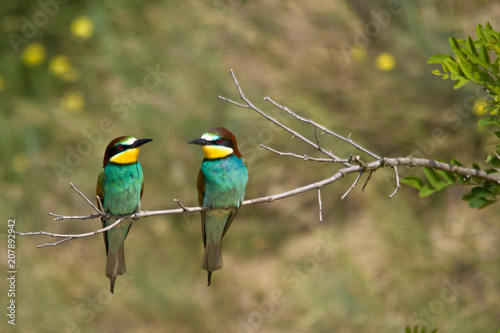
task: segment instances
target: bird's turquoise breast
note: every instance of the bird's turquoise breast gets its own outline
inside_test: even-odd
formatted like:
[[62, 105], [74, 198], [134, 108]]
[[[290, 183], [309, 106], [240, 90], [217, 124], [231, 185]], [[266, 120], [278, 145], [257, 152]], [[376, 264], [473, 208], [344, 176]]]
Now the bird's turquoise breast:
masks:
[[141, 189], [143, 181], [143, 174], [142, 169], [139, 163], [125, 165], [108, 164], [105, 168], [105, 177], [103, 187], [105, 195], [104, 196], [103, 208], [112, 214], [117, 215], [125, 215], [140, 211], [140, 201]]
[[243, 161], [234, 154], [226, 158], [215, 160], [204, 160], [201, 166], [201, 170], [205, 177], [205, 193], [203, 203], [203, 207], [224, 208], [239, 207], [244, 198], [245, 188], [248, 181], [248, 173], [247, 168], [243, 163]]

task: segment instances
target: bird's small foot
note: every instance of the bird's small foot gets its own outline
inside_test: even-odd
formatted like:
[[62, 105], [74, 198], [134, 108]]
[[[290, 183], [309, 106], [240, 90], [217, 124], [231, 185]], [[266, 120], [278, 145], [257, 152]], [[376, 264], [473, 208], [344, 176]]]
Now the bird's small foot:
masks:
[[136, 220], [140, 219], [139, 218], [138, 214], [136, 211], [133, 215], [133, 219]]

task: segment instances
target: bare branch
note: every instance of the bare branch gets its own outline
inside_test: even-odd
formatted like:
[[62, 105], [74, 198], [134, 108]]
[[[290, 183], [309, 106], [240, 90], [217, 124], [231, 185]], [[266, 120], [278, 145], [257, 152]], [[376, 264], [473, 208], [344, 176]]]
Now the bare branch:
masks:
[[105, 210], [104, 210], [101, 198], [98, 195], [96, 196], [100, 211], [103, 213], [105, 213]]
[[358, 176], [355, 180], [354, 182], [344, 195], [341, 198], [342, 200], [346, 197], [351, 190], [355, 187], [363, 173], [363, 171], [360, 171]]
[[322, 211], [322, 203], [321, 194], [321, 190], [322, 189], [318, 188], [318, 196], [319, 212], [319, 222], [323, 222]]
[[401, 187], [400, 182], [398, 171], [397, 167], [396, 166], [394, 167], [396, 178], [396, 187], [394, 191], [390, 196], [389, 194], [389, 198], [392, 198], [397, 192]]
[[[268, 120], [287, 131], [293, 135], [293, 137], [297, 137], [306, 143], [319, 150], [324, 154], [332, 158], [341, 160], [330, 152], [323, 149], [316, 144], [311, 141], [303, 136], [299, 133], [291, 129], [265, 113], [258, 108], [246, 98], [240, 87], [232, 69], [231, 69], [230, 73], [240, 94], [240, 98], [246, 103], [246, 105], [237, 103], [227, 98], [221, 96], [217, 96], [221, 99], [229, 102], [243, 108], [249, 108], [255, 111]], [[265, 100], [269, 99], [266, 96]], [[350, 165], [343, 163], [347, 166]]]
[[277, 154], [280, 156], [290, 156], [305, 160], [306, 161], [326, 162], [337, 163], [348, 163], [350, 159], [336, 159], [332, 158], [328, 159], [324, 158], [317, 158], [311, 157], [307, 155], [300, 155], [289, 152], [290, 153], [281, 152], [261, 144], [261, 147]]
[[89, 219], [93, 219], [98, 218], [103, 216], [100, 214], [93, 214], [86, 216], [67, 216], [51, 213], [49, 211], [48, 215], [55, 217], [54, 220], [55, 221], [70, 219], [77, 219], [82, 220]]
[[81, 192], [71, 183], [70, 184], [71, 188], [77, 192], [94, 210], [100, 214], [104, 214], [104, 210], [100, 211], [88, 198]]
[[380, 159], [380, 157], [373, 153], [356, 143], [350, 138], [350, 133], [348, 139], [320, 125], [309, 119], [307, 119], [298, 115], [287, 107], [279, 104], [268, 97], [264, 98], [270, 102], [277, 107], [283, 110], [297, 119], [301, 121], [312, 125], [316, 128], [318, 128], [331, 135], [354, 146], [357, 149], [364, 152], [369, 155], [377, 159]]
[[363, 192], [368, 183], [371, 178], [372, 174], [373, 174], [374, 170], [371, 170], [362, 188], [362, 190]]

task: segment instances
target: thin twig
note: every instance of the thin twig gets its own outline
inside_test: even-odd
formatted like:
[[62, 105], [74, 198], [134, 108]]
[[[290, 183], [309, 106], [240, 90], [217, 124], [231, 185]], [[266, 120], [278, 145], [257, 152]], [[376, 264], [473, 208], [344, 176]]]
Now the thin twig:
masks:
[[389, 198], [392, 198], [401, 187], [400, 182], [397, 166], [394, 166], [395, 173], [396, 177], [396, 187], [394, 191], [390, 196], [389, 194]]
[[[333, 154], [323, 149], [308, 139], [303, 136], [299, 133], [291, 129], [265, 113], [258, 108], [249, 100], [245, 96], [236, 78], [232, 69], [231, 69], [230, 73], [237, 88], [241, 98], [246, 104], [246, 105], [238, 103], [222, 96], [217, 96], [221, 99], [228, 102], [236, 105], [240, 107], [249, 108], [255, 111], [268, 120], [287, 131], [293, 135], [293, 137], [297, 137], [306, 143], [319, 150], [324, 154], [332, 158], [340, 159]], [[351, 166], [349, 165], [344, 163], [345, 166]], [[263, 99], [267, 100], [267, 97]]]
[[[68, 241], [72, 239], [81, 238], [92, 236], [96, 234], [102, 233], [114, 227], [128, 218], [119, 218], [113, 223], [108, 226], [91, 232], [79, 234], [62, 234], [50, 233], [42, 231], [36, 232], [26, 232], [28, 233], [17, 232], [15, 233], [21, 236], [36, 235], [44, 235], [59, 238], [65, 238], [65, 240], [52, 243], [47, 243], [43, 245], [37, 245], [37, 247], [55, 246], [61, 243]], [[133, 219], [133, 214], [129, 217]]]
[[185, 212], [187, 211], [185, 206], [181, 203], [179, 199], [173, 199], [173, 201], [177, 203], [184, 211]]
[[102, 212], [104, 211], [100, 211], [85, 195], [81, 192], [71, 183], [70, 184], [71, 188], [73, 189], [87, 202], [94, 210], [100, 214], [104, 213]]
[[306, 161], [326, 162], [339, 163], [346, 163], [350, 161], [347, 159], [337, 159], [329, 158], [331, 159], [323, 158], [317, 158], [311, 157], [307, 155], [300, 155], [289, 152], [287, 153], [278, 151], [272, 148], [266, 146], [262, 144], [260, 144], [261, 147], [277, 154], [280, 156], [290, 156], [305, 160]]
[[72, 237], [67, 237], [69, 238], [65, 238], [57, 242], [51, 243], [47, 243], [35, 246], [38, 248], [41, 248], [45, 247], [54, 246], [54, 247], [60, 244], [71, 240], [75, 238]]
[[322, 205], [321, 192], [321, 188], [318, 188], [318, 196], [319, 212], [319, 222], [323, 222], [322, 211]]
[[362, 169], [359, 173], [358, 177], [356, 178], [354, 182], [351, 186], [347, 191], [341, 198], [343, 200], [354, 187], [355, 187], [363, 173], [363, 171]]
[[362, 188], [362, 190], [363, 192], [368, 183], [371, 178], [371, 176], [375, 170], [371, 170]]
[[281, 105], [270, 98], [266, 97], [265, 99], [277, 107], [283, 110], [297, 119], [301, 121], [309, 124], [322, 130], [326, 133], [331, 135], [339, 139], [348, 143], [353, 146], [357, 149], [364, 152], [369, 155], [377, 159], [381, 159], [379, 156], [371, 152], [365, 148], [356, 143], [350, 138], [350, 133], [348, 139], [330, 130], [319, 124], [318, 124], [311, 120], [300, 116], [294, 112], [289, 109], [288, 107]]
[[105, 214], [105, 210], [104, 210], [101, 198], [98, 195], [96, 196], [100, 211], [104, 214]]
[[101, 214], [93, 214], [86, 216], [67, 216], [56, 214], [49, 212], [48, 215], [55, 217], [54, 220], [55, 221], [70, 219], [77, 219], [81, 220], [92, 219], [98, 218], [104, 216]]

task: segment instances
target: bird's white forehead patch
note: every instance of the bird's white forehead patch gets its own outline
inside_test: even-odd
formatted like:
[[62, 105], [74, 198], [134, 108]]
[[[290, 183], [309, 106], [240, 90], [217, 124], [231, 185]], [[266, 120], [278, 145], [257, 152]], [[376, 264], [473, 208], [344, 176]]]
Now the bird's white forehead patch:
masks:
[[122, 142], [122, 144], [130, 145], [134, 143], [136, 140], [137, 142], [137, 139], [133, 137], [132, 137], [128, 139], [127, 140]]
[[213, 141], [219, 139], [219, 136], [215, 134], [208, 133], [204, 133], [201, 138], [202, 139], [209, 141]]

